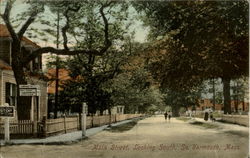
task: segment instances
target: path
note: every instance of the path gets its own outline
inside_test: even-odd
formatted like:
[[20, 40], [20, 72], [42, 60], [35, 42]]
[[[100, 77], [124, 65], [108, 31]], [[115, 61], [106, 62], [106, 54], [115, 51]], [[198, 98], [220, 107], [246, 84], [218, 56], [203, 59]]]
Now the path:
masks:
[[[172, 119], [170, 123], [165, 121], [163, 116], [158, 116], [156, 117], [152, 117], [139, 121], [137, 125], [130, 130], [125, 132], [120, 132], [116, 133], [108, 131], [104, 131], [92, 136], [88, 139], [72, 145], [32, 145], [25, 145], [1, 147], [0, 150], [0, 154], [5, 158], [246, 158], [248, 154], [248, 136], [244, 134], [239, 133], [232, 128], [226, 130], [222, 127], [218, 129], [208, 129], [181, 121], [174, 119]], [[248, 127], [243, 127], [246, 132]], [[235, 127], [235, 124], [230, 126]]]

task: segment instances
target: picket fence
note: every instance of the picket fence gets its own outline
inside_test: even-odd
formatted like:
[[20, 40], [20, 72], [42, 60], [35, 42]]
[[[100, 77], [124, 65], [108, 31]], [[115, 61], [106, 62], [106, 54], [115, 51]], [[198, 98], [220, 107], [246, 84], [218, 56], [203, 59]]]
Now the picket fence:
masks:
[[[81, 120], [80, 116], [76, 115], [78, 116], [66, 116], [62, 118], [52, 119], [48, 119], [44, 118], [41, 122], [35, 122], [28, 120], [10, 121], [10, 129], [11, 137], [19, 138], [28, 137], [47, 137], [52, 135], [56, 135], [62, 133], [66, 133], [79, 130], [81, 129]], [[92, 116], [87, 116], [86, 124], [86, 128], [99, 127], [97, 126], [107, 125], [107, 124], [121, 121], [133, 118], [140, 117], [144, 116], [144, 114], [118, 114], [114, 115]], [[0, 121], [0, 137], [3, 137], [4, 133], [4, 123]]]

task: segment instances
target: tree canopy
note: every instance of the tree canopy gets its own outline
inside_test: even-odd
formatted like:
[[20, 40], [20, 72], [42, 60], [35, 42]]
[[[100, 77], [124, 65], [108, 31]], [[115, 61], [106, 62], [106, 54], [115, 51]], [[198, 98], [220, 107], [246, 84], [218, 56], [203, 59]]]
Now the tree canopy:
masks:
[[152, 62], [152, 70], [163, 86], [173, 90], [180, 90], [185, 91], [190, 88], [199, 86], [205, 80], [212, 78], [222, 78], [224, 84], [225, 112], [230, 112], [230, 82], [231, 78], [237, 78], [248, 75], [248, 3], [245, 1], [183, 1], [169, 2], [165, 1], [143, 2], [135, 1], [134, 5], [137, 10], [145, 13], [145, 18], [142, 14], [142, 19], [144, 20], [144, 24], [150, 26], [151, 30], [150, 35], [150, 39], [154, 41], [157, 40], [154, 50], [158, 50], [166, 52], [156, 61]]
[[[25, 2], [31, 7], [22, 14], [22, 18], [16, 20], [22, 21], [20, 23], [19, 32], [13, 26], [11, 18], [11, 12], [13, 5], [15, 5], [14, 1], [7, 1], [5, 4], [5, 8], [3, 14], [1, 11], [1, 16], [12, 38], [11, 49], [11, 59], [12, 57], [11, 65], [14, 72], [15, 78], [18, 85], [27, 83], [25, 72], [25, 66], [32, 60], [44, 53], [52, 53], [62, 55], [74, 55], [79, 54], [102, 55], [110, 48], [112, 44], [110, 36], [114, 35], [109, 30], [115, 30], [117, 25], [113, 23], [117, 22], [117, 18], [112, 19], [112, 15], [116, 15], [111, 8], [115, 7], [119, 8], [115, 11], [124, 10], [124, 7], [116, 6], [124, 3], [118, 3], [111, 1], [79, 1], [72, 3], [68, 1], [62, 1], [58, 2], [54, 1], [29, 1]], [[41, 47], [35, 49], [31, 51], [23, 45], [21, 43], [23, 37], [32, 24], [39, 22], [38, 16], [46, 11], [45, 5], [51, 11], [51, 15], [60, 12], [63, 19], [64, 25], [61, 29], [63, 48], [56, 48], [51, 46]], [[84, 44], [86, 38], [81, 39], [81, 37], [85, 37], [85, 32], [78, 32], [84, 29], [85, 25], [88, 24], [88, 21], [96, 22], [92, 25], [88, 25], [89, 27], [88, 31], [94, 31], [95, 37], [98, 37], [98, 45], [94, 45], [91, 47], [84, 45], [81, 47], [77, 47], [77, 40]], [[19, 96], [19, 90], [17, 103], [22, 106], [18, 106], [18, 115], [19, 119], [29, 119], [31, 107], [29, 99], [25, 98]], [[78, 36], [75, 40], [71, 40], [75, 35], [76, 33]], [[91, 17], [98, 17], [97, 19], [87, 20]], [[49, 22], [41, 21], [43, 24], [48, 25]], [[91, 16], [92, 11], [97, 16]], [[98, 28], [95, 27], [98, 22]], [[61, 9], [57, 9], [59, 5]], [[121, 22], [124, 19], [120, 19]]]

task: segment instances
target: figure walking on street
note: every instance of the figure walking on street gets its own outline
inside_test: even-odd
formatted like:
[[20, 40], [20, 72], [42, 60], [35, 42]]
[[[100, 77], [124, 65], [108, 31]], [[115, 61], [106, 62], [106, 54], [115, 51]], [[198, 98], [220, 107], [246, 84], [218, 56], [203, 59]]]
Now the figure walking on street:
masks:
[[213, 123], [215, 120], [213, 116], [213, 113], [211, 111], [210, 115], [210, 119]]
[[171, 115], [172, 117], [172, 112], [170, 111], [168, 111], [168, 119], [170, 123]]
[[208, 121], [209, 113], [207, 112], [205, 112], [204, 119], [206, 121]]
[[167, 112], [164, 113], [165, 119], [166, 120], [167, 120], [168, 114]]

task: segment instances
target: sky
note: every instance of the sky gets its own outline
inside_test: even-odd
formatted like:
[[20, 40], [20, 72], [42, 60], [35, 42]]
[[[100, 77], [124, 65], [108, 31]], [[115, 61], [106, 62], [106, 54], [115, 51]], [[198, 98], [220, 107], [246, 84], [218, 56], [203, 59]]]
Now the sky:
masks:
[[[143, 26], [143, 22], [138, 19], [134, 20], [130, 28], [130, 32], [135, 31], [135, 41], [140, 42], [146, 42], [146, 39], [148, 32], [149, 29]], [[27, 9], [27, 5], [26, 5], [22, 2], [25, 0], [16, 0], [15, 5], [12, 10], [11, 15], [12, 13], [12, 17], [15, 17], [15, 15], [21, 12], [22, 12]], [[0, 0], [0, 12], [3, 13], [4, 11], [4, 5], [6, 1], [2, 0]], [[132, 16], [136, 16], [137, 13], [136, 12], [131, 6], [129, 9], [129, 11], [131, 16], [129, 17], [132, 18]], [[2, 19], [1, 18], [0, 23], [3, 23]], [[43, 45], [43, 43], [38, 43], [41, 45]]]
[[[146, 42], [146, 38], [148, 33], [149, 28], [143, 27], [143, 23], [138, 18], [132, 21], [130, 28], [130, 32], [134, 31], [135, 33], [134, 40], [137, 42], [142, 42], [140, 43]], [[11, 17], [15, 18], [16, 15], [23, 12], [27, 10], [28, 7], [27, 6], [24, 2], [26, 0], [16, 0], [15, 4], [12, 9], [11, 13]], [[43, 47], [44, 46], [51, 46], [56, 47], [54, 43], [52, 41], [48, 42], [46, 42], [39, 40], [31, 39], [39, 45]], [[129, 8], [129, 18], [127, 19], [133, 19], [134, 16], [137, 16], [137, 13], [134, 8], [130, 7]], [[46, 63], [47, 63], [50, 56], [49, 54], [44, 54], [43, 57], [43, 68], [46, 68]], [[4, 12], [5, 0], [0, 0], [0, 10], [1, 14]], [[44, 13], [50, 15], [46, 18], [51, 19], [53, 20], [53, 16], [55, 15], [52, 16], [47, 13], [46, 9]], [[0, 17], [0, 23], [4, 24], [3, 20]], [[34, 24], [37, 25], [34, 27], [38, 28], [41, 27], [41, 26]], [[49, 36], [48, 38], [50, 38]]]

